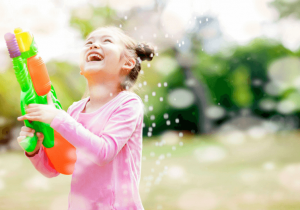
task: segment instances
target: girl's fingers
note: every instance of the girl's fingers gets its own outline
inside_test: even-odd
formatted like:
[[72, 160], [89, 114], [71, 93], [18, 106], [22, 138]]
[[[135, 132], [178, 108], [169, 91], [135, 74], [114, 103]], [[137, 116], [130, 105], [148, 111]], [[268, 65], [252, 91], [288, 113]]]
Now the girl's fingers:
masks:
[[21, 129], [21, 131], [29, 131], [30, 132], [35, 131], [35, 130], [31, 128], [26, 126], [22, 126]]
[[34, 136], [34, 132], [31, 132], [21, 131], [19, 135], [22, 136], [32, 136], [30, 137]]
[[26, 114], [27, 113], [30, 113], [38, 111], [39, 109], [38, 110], [35, 106], [34, 108], [29, 108], [25, 109]]
[[19, 136], [17, 139], [18, 143], [19, 142], [26, 138], [28, 136]]

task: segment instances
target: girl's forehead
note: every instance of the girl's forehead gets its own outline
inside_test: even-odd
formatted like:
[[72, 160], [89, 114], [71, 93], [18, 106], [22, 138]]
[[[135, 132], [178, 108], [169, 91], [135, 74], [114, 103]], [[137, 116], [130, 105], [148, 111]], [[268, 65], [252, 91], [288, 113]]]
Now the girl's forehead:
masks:
[[114, 39], [118, 39], [118, 37], [116, 33], [110, 30], [106, 29], [100, 29], [98, 30], [97, 30], [91, 33], [86, 39], [92, 38], [92, 37], [96, 38], [100, 38], [104, 36], [110, 36], [114, 38]]

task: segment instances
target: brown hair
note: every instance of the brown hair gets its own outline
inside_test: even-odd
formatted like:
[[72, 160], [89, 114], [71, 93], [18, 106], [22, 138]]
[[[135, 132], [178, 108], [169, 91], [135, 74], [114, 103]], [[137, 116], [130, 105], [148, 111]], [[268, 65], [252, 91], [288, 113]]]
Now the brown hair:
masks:
[[[121, 83], [120, 85], [121, 90], [131, 90], [136, 81], [138, 77], [139, 73], [141, 69], [141, 62], [145, 60], [151, 61], [153, 58], [155, 54], [154, 48], [153, 48], [152, 44], [147, 43], [143, 42], [137, 42], [132, 38], [126, 34], [123, 30], [117, 27], [113, 26], [105, 26], [96, 29], [90, 33], [87, 37], [89, 37], [91, 33], [104, 28], [104, 29], [108, 29], [116, 33], [125, 46], [125, 50], [122, 56], [134, 58], [136, 60], [136, 64], [130, 72]], [[86, 90], [82, 98], [82, 99], [88, 96], [88, 85], [86, 89]]]

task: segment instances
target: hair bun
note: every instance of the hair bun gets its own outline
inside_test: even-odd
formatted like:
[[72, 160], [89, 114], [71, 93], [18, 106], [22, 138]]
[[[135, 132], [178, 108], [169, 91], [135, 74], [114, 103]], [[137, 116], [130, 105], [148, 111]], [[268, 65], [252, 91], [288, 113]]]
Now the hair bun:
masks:
[[153, 59], [154, 55], [154, 49], [151, 45], [143, 43], [139, 43], [136, 48], [136, 51], [137, 55], [141, 60], [142, 61], [146, 60], [151, 61]]

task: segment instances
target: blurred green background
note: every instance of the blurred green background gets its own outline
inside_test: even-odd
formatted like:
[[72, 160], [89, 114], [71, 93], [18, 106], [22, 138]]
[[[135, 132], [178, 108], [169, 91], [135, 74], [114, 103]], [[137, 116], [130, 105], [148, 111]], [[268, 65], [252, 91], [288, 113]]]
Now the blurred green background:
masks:
[[[145, 110], [143, 133], [143, 156], [140, 192], [145, 209], [231, 210], [242, 209], [260, 209], [285, 210], [300, 209], [300, 158], [298, 150], [299, 143], [300, 91], [300, 39], [298, 35], [300, 31], [300, 1], [274, 0], [225, 0], [205, 0], [173, 1], [153, 0], [137, 1], [133, 0], [93, 1], [78, 0], [71, 3], [67, 1], [19, 1], [15, 0], [10, 3], [0, 2], [2, 22], [0, 29], [1, 36], [17, 27], [28, 29], [34, 34], [41, 55], [45, 61], [51, 81], [64, 110], [68, 109], [71, 104], [84, 98], [87, 85], [86, 79], [79, 74], [78, 57], [86, 35], [95, 29], [104, 25], [113, 25], [119, 27], [138, 41], [151, 42], [155, 47], [157, 53], [151, 62], [145, 61], [134, 89], [144, 102]], [[17, 143], [17, 138], [23, 123], [16, 120], [21, 115], [20, 106], [20, 90], [4, 40], [0, 45], [0, 149], [0, 209], [67, 209], [71, 177], [62, 175], [52, 179], [48, 179], [35, 170]]]

